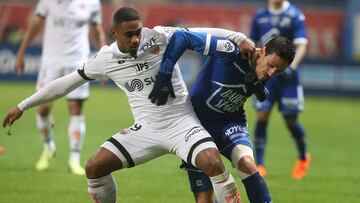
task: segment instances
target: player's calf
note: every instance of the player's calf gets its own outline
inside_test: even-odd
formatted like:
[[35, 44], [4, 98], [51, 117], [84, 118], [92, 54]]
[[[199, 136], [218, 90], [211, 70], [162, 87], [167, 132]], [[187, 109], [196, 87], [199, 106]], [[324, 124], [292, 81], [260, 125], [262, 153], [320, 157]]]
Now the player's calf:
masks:
[[235, 166], [241, 179], [242, 180], [246, 190], [248, 198], [251, 203], [271, 203], [271, 198], [270, 193], [265, 181], [260, 175], [257, 170], [256, 165], [254, 161], [252, 149], [248, 146], [244, 145], [236, 145], [232, 151], [231, 157], [233, 165]]

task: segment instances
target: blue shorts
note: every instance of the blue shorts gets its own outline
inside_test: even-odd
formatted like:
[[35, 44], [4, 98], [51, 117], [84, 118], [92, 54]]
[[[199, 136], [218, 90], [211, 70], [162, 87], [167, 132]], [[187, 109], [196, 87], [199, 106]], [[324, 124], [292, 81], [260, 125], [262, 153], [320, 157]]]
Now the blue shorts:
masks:
[[[294, 81], [292, 82], [282, 80], [280, 76], [276, 76], [271, 78], [267, 81], [266, 86], [269, 92], [269, 94], [265, 101], [261, 102], [254, 98], [254, 105], [257, 111], [263, 110], [264, 111], [270, 111], [275, 103], [278, 102], [279, 104], [278, 109], [285, 115], [293, 115], [303, 110], [304, 106], [304, 102], [303, 89], [298, 79]], [[298, 78], [298, 71], [296, 71], [297, 77]]]
[[[252, 148], [253, 146], [247, 128], [247, 123], [235, 121], [231, 120], [233, 121], [211, 122], [202, 122], [202, 124], [214, 139], [217, 146], [221, 154], [231, 161], [231, 153], [234, 147], [240, 144], [248, 146]], [[212, 186], [211, 182], [208, 176], [204, 173], [195, 167], [184, 162], [179, 167], [187, 171], [191, 189], [192, 192], [197, 193], [211, 190]]]

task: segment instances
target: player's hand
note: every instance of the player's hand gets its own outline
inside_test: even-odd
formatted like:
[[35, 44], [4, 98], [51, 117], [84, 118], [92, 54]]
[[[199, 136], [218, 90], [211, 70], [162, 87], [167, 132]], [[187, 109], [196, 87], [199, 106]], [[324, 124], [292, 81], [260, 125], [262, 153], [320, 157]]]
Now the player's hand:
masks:
[[286, 82], [295, 82], [296, 80], [296, 74], [294, 69], [290, 67], [287, 68], [283, 71], [280, 73], [279, 78]]
[[256, 84], [254, 93], [257, 99], [261, 102], [265, 101], [265, 100], [269, 94], [269, 93], [266, 87], [264, 87], [260, 82], [256, 82], [258, 83]]
[[22, 111], [17, 107], [15, 107], [10, 110], [10, 111], [6, 116], [3, 121], [3, 126], [4, 128], [8, 126], [10, 126], [18, 119], [22, 116], [23, 112], [24, 111]]
[[171, 81], [171, 76], [170, 74], [158, 73], [157, 77], [156, 75], [156, 80], [155, 82], [152, 90], [148, 97], [150, 100], [151, 98], [151, 102], [159, 106], [159, 105], [163, 105], [167, 102], [169, 95], [169, 93], [171, 97], [176, 98], [175, 95]]
[[24, 57], [23, 55], [19, 55], [16, 57], [15, 66], [15, 70], [17, 76], [18, 74], [18, 76], [22, 74], [25, 66]]
[[255, 43], [249, 39], [247, 38], [241, 42], [238, 46], [239, 46], [240, 52], [242, 56], [242, 58], [247, 59], [251, 59], [254, 54], [256, 50]]

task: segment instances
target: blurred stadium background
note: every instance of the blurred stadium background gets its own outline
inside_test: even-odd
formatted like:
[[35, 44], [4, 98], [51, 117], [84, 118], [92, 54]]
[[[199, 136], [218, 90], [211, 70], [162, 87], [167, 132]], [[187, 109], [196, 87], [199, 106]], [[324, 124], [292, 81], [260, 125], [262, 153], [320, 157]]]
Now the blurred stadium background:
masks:
[[[307, 55], [301, 66], [301, 72], [305, 93], [305, 111], [300, 117], [307, 131], [313, 162], [309, 174], [304, 180], [296, 181], [290, 179], [289, 174], [295, 160], [295, 149], [278, 113], [274, 113], [269, 135], [268, 164], [269, 175], [266, 179], [270, 187], [275, 202], [360, 202], [360, 154], [357, 150], [360, 140], [360, 0], [292, 0], [291, 2], [300, 7], [305, 13], [309, 39]], [[55, 137], [58, 147], [57, 157], [53, 165], [48, 171], [41, 173], [35, 171], [34, 164], [41, 152], [41, 143], [37, 134], [34, 121], [35, 111], [31, 110], [11, 129], [13, 136], [6, 136], [7, 129], [1, 130], [0, 144], [6, 148], [6, 152], [0, 156], [0, 202], [90, 202], [86, 190], [86, 179], [82, 177], [75, 177], [66, 172], [66, 162], [68, 142], [66, 133], [68, 120], [65, 101], [60, 99], [55, 108]], [[189, 27], [217, 27], [240, 31], [248, 35], [254, 10], [266, 4], [266, 0], [142, 0], [103, 0], [103, 26], [110, 34], [111, 18], [113, 11], [122, 6], [133, 6], [140, 11], [145, 27], [151, 27], [158, 25], [175, 25]], [[41, 43], [42, 35], [38, 36], [27, 52], [25, 74], [19, 77], [15, 77], [14, 66], [16, 52], [37, 1], [33, 0], [0, 0], [0, 115], [4, 116], [9, 108], [34, 92], [36, 75], [40, 63]], [[133, 169], [116, 173], [119, 189], [119, 202], [193, 202], [188, 186], [186, 173], [178, 169], [179, 160], [169, 155]], [[83, 157], [83, 164], [104, 140], [119, 130], [132, 124], [131, 113], [123, 93], [110, 85], [106, 87], [92, 86], [90, 98], [85, 107], [88, 128]], [[181, 59], [183, 76], [190, 86], [203, 60], [195, 54], [188, 53]], [[249, 101], [246, 106], [250, 132], [253, 131], [254, 112]], [[237, 179], [244, 202], [248, 202], [242, 184]], [[107, 41], [112, 41], [109, 33]], [[228, 168], [232, 167], [227, 163]]]

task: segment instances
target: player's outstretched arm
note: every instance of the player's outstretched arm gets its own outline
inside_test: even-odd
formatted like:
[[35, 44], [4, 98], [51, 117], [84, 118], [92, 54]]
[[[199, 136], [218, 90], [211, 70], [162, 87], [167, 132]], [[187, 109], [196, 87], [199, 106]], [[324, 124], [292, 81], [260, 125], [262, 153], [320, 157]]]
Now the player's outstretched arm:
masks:
[[247, 59], [251, 58], [255, 51], [256, 50], [255, 43], [249, 39], [242, 33], [224, 29], [218, 28], [189, 28], [190, 31], [198, 32], [202, 32], [213, 35], [213, 36], [222, 37], [233, 41], [238, 45], [243, 58]]
[[3, 121], [3, 127], [9, 126], [13, 124], [15, 120], [21, 117], [23, 111], [32, 107], [52, 101], [53, 101], [67, 94], [76, 88], [82, 85], [88, 81], [83, 79], [78, 72], [75, 72], [70, 74], [53, 81], [43, 88], [17, 105], [17, 107], [12, 108]]

